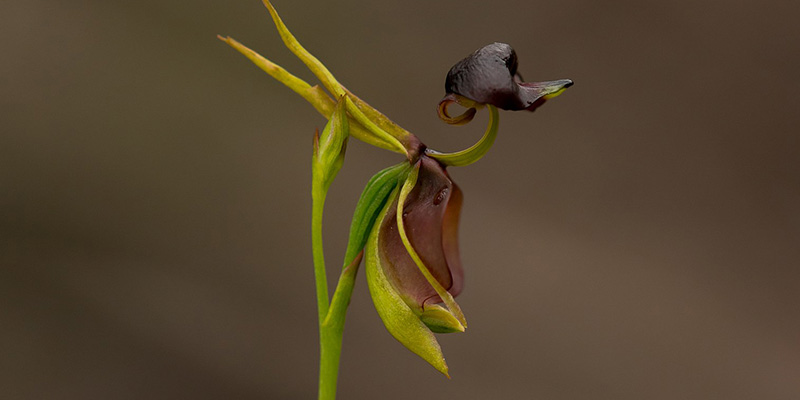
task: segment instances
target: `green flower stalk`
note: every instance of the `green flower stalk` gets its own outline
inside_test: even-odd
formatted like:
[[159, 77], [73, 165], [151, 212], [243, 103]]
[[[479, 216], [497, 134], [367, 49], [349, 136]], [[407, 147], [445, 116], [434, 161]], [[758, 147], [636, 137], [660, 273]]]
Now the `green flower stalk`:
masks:
[[[493, 43], [478, 50], [453, 66], [446, 78], [445, 95], [438, 107], [439, 117], [448, 124], [462, 125], [471, 121], [479, 109], [489, 109], [489, 123], [484, 135], [475, 145], [458, 152], [444, 153], [428, 148], [417, 138], [345, 88], [321, 62], [303, 47], [285, 25], [270, 2], [263, 0], [286, 47], [306, 65], [322, 84], [313, 86], [229, 37], [218, 37], [244, 55], [260, 68], [308, 101], [328, 122], [322, 132], [314, 134], [312, 158], [312, 243], [320, 334], [319, 399], [334, 399], [346, 313], [361, 258], [365, 258], [367, 280], [374, 305], [387, 330], [403, 345], [449, 377], [448, 368], [435, 333], [465, 332], [467, 321], [455, 298], [462, 290], [464, 274], [458, 248], [458, 226], [463, 194], [447, 173], [446, 167], [468, 165], [485, 156], [496, 138], [499, 124], [498, 108], [509, 110], [534, 110], [573, 84], [567, 79], [533, 83], [523, 82], [517, 70], [517, 57], [510, 45]], [[343, 164], [349, 136], [379, 148], [402, 154], [406, 160], [379, 172], [367, 183], [354, 212], [342, 269], [333, 296], [329, 296], [322, 242], [323, 209], [328, 190]], [[465, 112], [454, 118], [447, 109], [453, 102], [465, 107]]]

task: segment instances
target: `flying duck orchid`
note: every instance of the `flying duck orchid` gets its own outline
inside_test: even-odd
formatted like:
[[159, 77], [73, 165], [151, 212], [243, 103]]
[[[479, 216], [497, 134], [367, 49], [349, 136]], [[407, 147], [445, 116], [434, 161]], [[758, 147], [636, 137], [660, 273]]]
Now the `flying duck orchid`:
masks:
[[[315, 134], [312, 164], [312, 239], [320, 328], [320, 399], [334, 399], [345, 316], [361, 259], [365, 259], [367, 281], [375, 307], [387, 330], [402, 344], [448, 376], [448, 368], [434, 333], [462, 332], [468, 327], [463, 312], [454, 299], [463, 290], [464, 274], [458, 248], [458, 227], [463, 195], [446, 170], [447, 166], [464, 166], [479, 160], [491, 147], [497, 135], [499, 116], [497, 110], [534, 110], [572, 85], [569, 79], [531, 83], [523, 82], [519, 73], [516, 53], [508, 44], [495, 43], [482, 47], [453, 66], [445, 78], [445, 95], [438, 108], [440, 118], [450, 124], [461, 125], [471, 121], [479, 109], [489, 109], [489, 124], [483, 136], [475, 145], [458, 152], [444, 153], [428, 148], [419, 139], [342, 86], [326, 67], [301, 45], [285, 25], [270, 2], [263, 0], [284, 43], [311, 71], [322, 84], [313, 86], [229, 37], [218, 37], [243, 54], [260, 68], [307, 100], [328, 122], [322, 133]], [[353, 217], [343, 268], [333, 296], [329, 296], [322, 250], [322, 210], [328, 188], [341, 168], [349, 136], [380, 148], [402, 154], [405, 158], [398, 164], [380, 171], [369, 181], [360, 198]], [[463, 114], [451, 118], [447, 109], [453, 102], [467, 108]]]

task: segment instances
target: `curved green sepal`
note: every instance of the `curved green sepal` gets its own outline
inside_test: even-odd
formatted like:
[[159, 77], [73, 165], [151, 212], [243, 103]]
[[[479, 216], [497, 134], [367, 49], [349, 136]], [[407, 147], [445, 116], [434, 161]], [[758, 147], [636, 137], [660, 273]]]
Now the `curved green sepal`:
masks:
[[[272, 62], [229, 36], [224, 37], [217, 34], [218, 39], [222, 40], [245, 56], [261, 69], [277, 80], [285, 85], [303, 97], [316, 108], [321, 107], [317, 104], [324, 100], [318, 97], [315, 93], [307, 92], [311, 87], [308, 83], [290, 73], [280, 66]], [[326, 93], [325, 97], [330, 100]]]
[[407, 151], [418, 148], [420, 144], [419, 139], [411, 133], [395, 123], [379, 111], [345, 88], [343, 88], [355, 105], [363, 112], [365, 116], [376, 124], [380, 128], [394, 137], [398, 139]]
[[[379, 240], [380, 223], [375, 223], [369, 235], [365, 249], [365, 263], [368, 286], [376, 309], [387, 330], [401, 343], [407, 348], [422, 358], [443, 374], [449, 377], [448, 368], [440, 347], [433, 333], [412, 310], [397, 293], [395, 289], [388, 280], [381, 267]], [[378, 221], [382, 221], [391, 208], [393, 201], [387, 201], [378, 216]], [[393, 199], [398, 196], [399, 190], [395, 189], [389, 198]]]
[[344, 90], [327, 68], [315, 57], [305, 49], [288, 29], [269, 0], [262, 0], [262, 2], [268, 10], [279, 33], [286, 47], [301, 60], [332, 94], [338, 97], [344, 94]]
[[442, 163], [449, 166], [464, 166], [473, 163], [483, 157], [489, 150], [493, 144], [497, 135], [499, 124], [499, 115], [496, 107], [487, 104], [487, 107], [490, 112], [490, 120], [486, 131], [481, 139], [475, 144], [469, 148], [455, 153], [441, 153], [431, 149], [425, 150], [429, 156], [438, 160]]
[[[281, 67], [230, 37], [225, 37], [218, 35], [219, 39], [225, 42], [244, 55], [262, 70], [297, 93], [307, 101], [321, 114], [326, 118], [330, 118], [336, 103], [322, 88], [317, 85], [312, 86], [293, 75]], [[386, 142], [353, 120], [351, 124], [351, 133], [355, 138], [377, 147], [392, 151], [396, 151], [397, 146], [393, 143]]]
[[350, 97], [344, 97], [347, 101], [347, 110], [355, 120], [369, 132], [371, 132], [377, 139], [391, 144], [393, 148], [389, 149], [389, 150], [404, 154], [409, 155], [410, 150], [405, 147], [400, 140], [384, 130], [373, 121], [360, 109], [357, 106]]
[[426, 309], [418, 316], [422, 321], [432, 331], [436, 333], [445, 333], [464, 332], [465, 328], [457, 318], [445, 308], [437, 304], [426, 306]]
[[[347, 93], [323, 63], [304, 48], [286, 26], [269, 0], [261, 0], [268, 10], [279, 33], [286, 47], [299, 58], [335, 97], [339, 97]], [[402, 136], [398, 138], [391, 134], [405, 135], [406, 131], [393, 124], [391, 133], [386, 131], [373, 121], [351, 101], [348, 101], [347, 108], [354, 119], [375, 136], [378, 141], [389, 143], [393, 147], [388, 149], [406, 155], [408, 151], [401, 142]], [[372, 107], [367, 107], [376, 112]]]

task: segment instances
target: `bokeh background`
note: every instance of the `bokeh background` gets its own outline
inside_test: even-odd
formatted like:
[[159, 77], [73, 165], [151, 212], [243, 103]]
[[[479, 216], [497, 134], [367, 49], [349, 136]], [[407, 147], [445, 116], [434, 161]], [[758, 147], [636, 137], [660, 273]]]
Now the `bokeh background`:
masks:
[[[482, 162], [450, 172], [466, 194], [460, 235], [468, 285], [459, 300], [471, 324], [466, 334], [439, 336], [453, 376], [449, 381], [401, 346], [385, 330], [371, 304], [364, 279], [360, 274], [347, 322], [339, 390], [342, 399], [466, 398], [470, 399], [799, 399], [800, 395], [800, 35], [798, 3], [786, 1], [362, 1], [274, 1], [289, 27], [347, 86], [436, 149], [457, 150], [474, 142], [483, 132], [486, 115], [466, 127], [446, 127], [435, 114], [449, 66], [482, 45], [501, 40], [515, 46], [526, 80], [574, 79], [575, 86], [534, 113], [502, 113], [500, 137]], [[264, 7], [257, 1], [80, 1], [25, 0], [0, 5], [0, 273], [0, 390], [4, 399], [310, 399], [316, 397], [317, 329], [309, 234], [309, 162], [312, 132], [326, 122], [299, 98], [214, 37], [229, 34], [311, 82], [314, 77], [283, 47]], [[333, 277], [342, 256], [350, 217], [361, 188], [372, 173], [399, 160], [398, 156], [351, 140], [347, 160], [330, 193], [325, 223], [327, 256]]]

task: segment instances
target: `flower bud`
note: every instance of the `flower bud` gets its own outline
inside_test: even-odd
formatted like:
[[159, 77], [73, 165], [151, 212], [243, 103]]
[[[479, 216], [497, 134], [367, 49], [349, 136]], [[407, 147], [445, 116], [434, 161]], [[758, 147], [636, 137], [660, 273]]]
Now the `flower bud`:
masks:
[[339, 100], [332, 114], [321, 135], [317, 131], [314, 136], [314, 140], [312, 166], [314, 170], [314, 177], [320, 179], [323, 186], [326, 191], [343, 164], [349, 133], [349, 125], [345, 108], [345, 100], [343, 95]]

